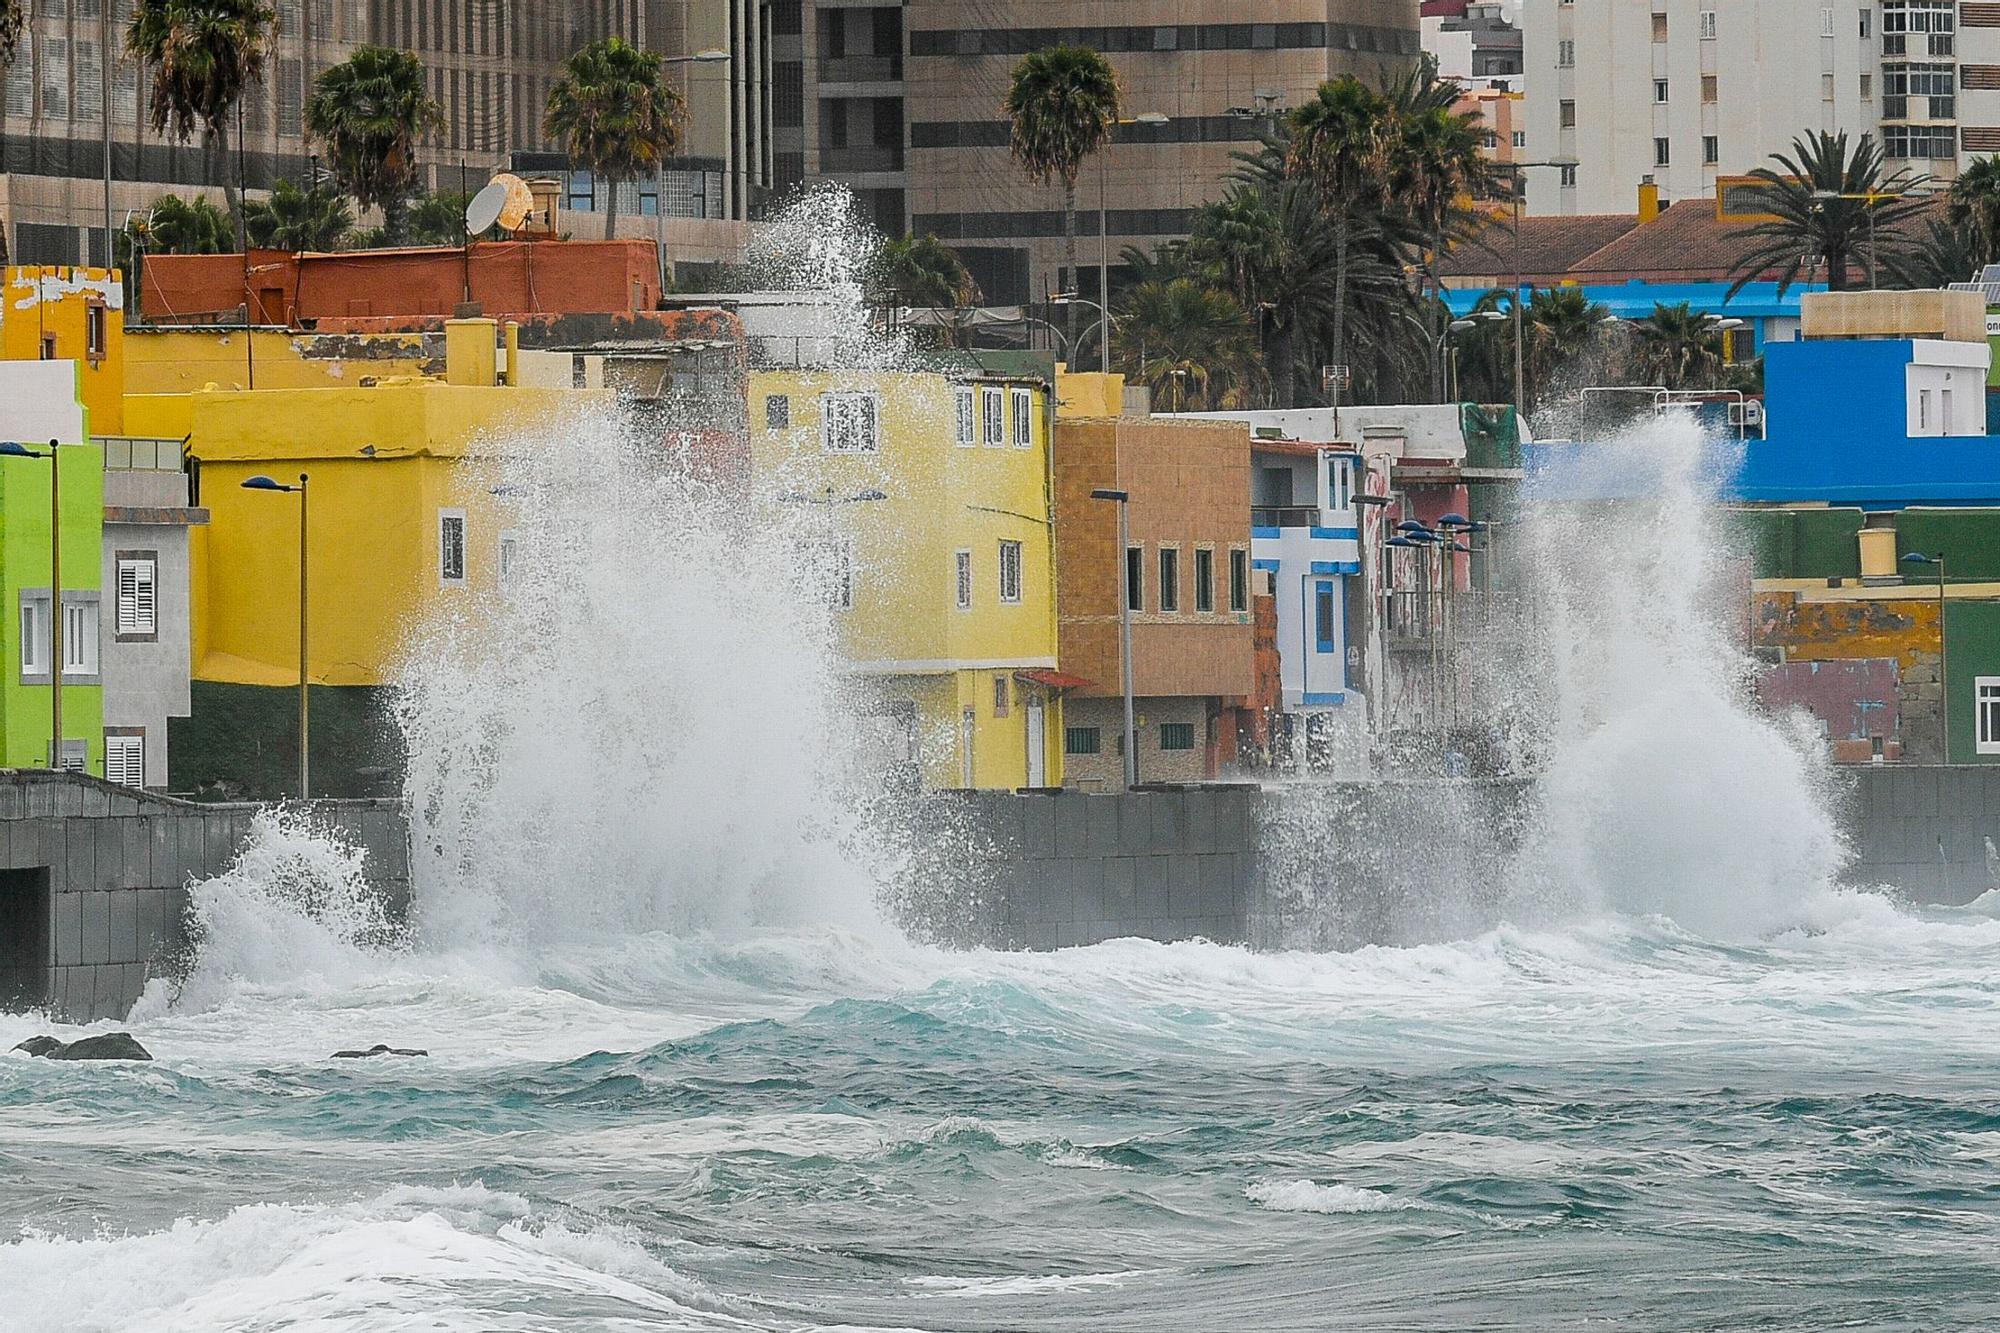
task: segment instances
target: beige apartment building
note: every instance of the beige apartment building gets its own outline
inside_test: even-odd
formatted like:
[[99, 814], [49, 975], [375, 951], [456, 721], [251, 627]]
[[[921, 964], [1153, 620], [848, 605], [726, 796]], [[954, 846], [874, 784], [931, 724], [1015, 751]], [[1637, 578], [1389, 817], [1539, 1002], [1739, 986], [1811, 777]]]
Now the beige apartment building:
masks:
[[[1101, 50], [1119, 71], [1127, 116], [1156, 111], [1169, 117], [1167, 124], [1123, 126], [1110, 148], [1090, 161], [1079, 184], [1080, 289], [1095, 296], [1099, 200], [1107, 206], [1110, 259], [1128, 244], [1146, 246], [1185, 234], [1193, 208], [1219, 193], [1234, 164], [1231, 154], [1254, 145], [1258, 121], [1299, 103], [1327, 78], [1352, 73], [1372, 78], [1406, 69], [1421, 51], [1417, 0], [1105, 0], [1061, 6], [1041, 0], [910, 0], [905, 5], [804, 0], [801, 19], [799, 151], [803, 173], [849, 183], [876, 224], [893, 233], [935, 233], [963, 254], [989, 303], [1011, 305], [1065, 287], [1060, 189], [1030, 183], [1009, 158], [1002, 105], [1014, 65], [1027, 52], [1064, 42]], [[788, 128], [779, 113], [780, 153]], [[783, 74], [773, 69], [782, 102]]]
[[[541, 131], [541, 111], [564, 58], [591, 41], [613, 34], [665, 55], [728, 50], [730, 62], [677, 64], [670, 72], [691, 102], [681, 155], [657, 178], [621, 187], [621, 234], [661, 236], [692, 257], [726, 257], [740, 250], [740, 221], [762, 203], [770, 181], [765, 0], [598, 0], [577, 4], [488, 0], [276, 0], [276, 36], [264, 80], [242, 102], [243, 172], [253, 192], [286, 177], [303, 184], [313, 172], [315, 147], [304, 136], [303, 107], [316, 75], [367, 42], [412, 50], [424, 61], [432, 95], [444, 109], [447, 128], [420, 149], [428, 189], [478, 188], [497, 169], [559, 177], [565, 183], [563, 228], [600, 236], [607, 189], [554, 153]], [[138, 66], [122, 53], [133, 0], [36, 0], [13, 65], [0, 74], [0, 206], [16, 262], [103, 263], [106, 212], [106, 140], [110, 140], [110, 225], [114, 230], [164, 192], [219, 194], [222, 166], [193, 145], [168, 144], [147, 126]]]
[[1949, 181], [1972, 157], [2000, 150], [2000, 4], [1955, 0], [1759, 0], [1753, 4], [1713, 0], [1538, 0], [1523, 7], [1529, 158], [1566, 164], [1527, 171], [1529, 209], [1535, 213], [1585, 215], [1626, 211], [1641, 180], [1652, 177], [1666, 202], [1713, 195], [1717, 180], [1754, 170], [1805, 130], [1875, 134], [1892, 166]]

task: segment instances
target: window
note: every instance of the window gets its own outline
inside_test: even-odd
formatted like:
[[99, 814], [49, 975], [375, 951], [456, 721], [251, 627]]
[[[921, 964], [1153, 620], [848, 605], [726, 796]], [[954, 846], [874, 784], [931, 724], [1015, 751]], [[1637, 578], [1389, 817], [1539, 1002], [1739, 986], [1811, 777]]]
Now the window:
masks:
[[765, 402], [766, 429], [771, 430], [789, 429], [790, 424], [789, 401], [788, 395], [766, 395]]
[[511, 530], [505, 530], [498, 534], [496, 554], [497, 583], [504, 588], [513, 581], [516, 567], [518, 544], [516, 533]]
[[1669, 101], [1669, 80], [1663, 79], [1657, 79], [1653, 81], [1654, 99], [1655, 103], [1665, 103]]
[[1213, 566], [1213, 549], [1199, 548], [1194, 551], [1194, 610], [1201, 613], [1209, 613], [1214, 611]]
[[1574, 40], [1559, 40], [1557, 64], [1558, 68], [1573, 68], [1575, 63], [1575, 45]]
[[1830, 6], [1824, 6], [1821, 12], [1821, 37], [1831, 37], [1835, 35], [1835, 9]]
[[844, 538], [834, 537], [815, 540], [806, 544], [805, 555], [813, 591], [828, 609], [843, 610], [853, 607], [853, 558], [851, 542]]
[[[1885, 157], [1896, 159], [1950, 159], [1957, 154], [1957, 130], [1955, 125], [1883, 125], [1882, 130]], [[1884, 117], [1888, 115], [1885, 98]]]
[[126, 637], [151, 638], [157, 636], [156, 597], [156, 558], [136, 554], [130, 557], [121, 555], [116, 558], [116, 633], [121, 639]]
[[110, 783], [141, 789], [145, 784], [145, 748], [143, 735], [107, 734], [105, 738], [105, 776]]
[[1654, 150], [1655, 166], [1664, 167], [1670, 165], [1671, 159], [1670, 141], [1663, 137], [1655, 137], [1654, 142]]
[[1718, 76], [1711, 74], [1701, 75], [1701, 101], [1705, 104], [1715, 104], [1718, 99]]
[[466, 578], [465, 557], [466, 516], [462, 509], [440, 509], [438, 513], [439, 557], [439, 577], [442, 584], [463, 584]]
[[1525, 131], [1519, 130], [1512, 131], [1512, 146], [1516, 149], [1521, 149], [1526, 147], [1526, 136]]
[[981, 392], [981, 407], [984, 444], [989, 447], [1002, 447], [1005, 443], [1005, 424], [1003, 394], [999, 388], [983, 388]]
[[1143, 609], [1143, 549], [1137, 546], [1126, 549], [1126, 609], [1137, 612]]
[[1980, 754], [2000, 754], [2000, 677], [1975, 677], [1976, 752]]
[[93, 362], [102, 361], [106, 355], [107, 333], [107, 321], [106, 308], [102, 304], [92, 303], [86, 306], [86, 358]]
[[1177, 548], [1164, 547], [1159, 550], [1159, 573], [1158, 610], [1167, 613], [1178, 612], [1178, 564], [1179, 552]]
[[21, 671], [24, 676], [48, 676], [50, 672], [49, 658], [50, 642], [49, 601], [45, 592], [40, 599], [31, 599], [24, 594], [20, 605], [21, 647]]
[[1860, 97], [1865, 100], [1873, 98], [1873, 79], [1872, 74], [1862, 73], [1859, 78]]
[[1000, 541], [999, 546], [999, 599], [1004, 604], [1018, 604], [1022, 599], [1022, 544], [1017, 541]]
[[1955, 116], [1955, 66], [1943, 64], [1885, 64], [1882, 69], [1883, 89], [1882, 117], [1893, 120], [1905, 118], [1947, 120]]
[[1563, 129], [1572, 129], [1576, 127], [1576, 103], [1572, 100], [1564, 99], [1559, 101], [1559, 127]]
[[964, 610], [971, 608], [973, 591], [972, 552], [968, 550], [957, 550], [955, 554], [955, 604], [957, 609]]
[[1920, 430], [1928, 430], [1930, 421], [1931, 393], [1930, 389], [1919, 389], [1919, 400], [1918, 423]]
[[1713, 135], [1703, 136], [1703, 163], [1713, 166], [1719, 162], [1719, 138]]
[[64, 612], [62, 653], [64, 677], [92, 677], [98, 674], [99, 607], [95, 601], [69, 601], [66, 595], [63, 607]]
[[1578, 179], [1578, 166], [1574, 164], [1560, 164], [1559, 169], [1559, 187], [1567, 189], [1573, 189], [1577, 187]]
[[1915, 56], [1948, 57], [1955, 54], [1956, 0], [1883, 0], [1881, 52], [1884, 56]]
[[1242, 612], [1248, 609], [1248, 552], [1240, 549], [1233, 549], [1230, 553], [1230, 611]]
[[1101, 753], [1101, 730], [1097, 727], [1086, 727], [1074, 726], [1065, 728], [1065, 753], [1071, 755], [1094, 755]]
[[1663, 13], [1653, 13], [1651, 17], [1651, 37], [1653, 42], [1662, 43], [1668, 41], [1668, 26], [1667, 15]]
[[1009, 390], [1012, 412], [1013, 442], [1016, 448], [1028, 448], [1032, 446], [1032, 395], [1026, 387], [1016, 387]]
[[1332, 653], [1335, 648], [1336, 637], [1334, 588], [1331, 580], [1321, 580], [1314, 585], [1314, 625], [1316, 650], [1320, 653]]
[[1698, 38], [1705, 40], [1714, 40], [1717, 36], [1717, 12], [1713, 10], [1704, 10], [1698, 12]]
[[1949, 436], [1953, 434], [1953, 393], [1950, 388], [1940, 389], [1940, 412], [1939, 423], [1941, 436]]
[[1831, 73], [1822, 73], [1821, 90], [1822, 101], [1834, 101], [1836, 94], [1835, 76]]
[[879, 404], [873, 393], [824, 393], [821, 398], [823, 451], [830, 453], [872, 453], [878, 450]]
[[961, 387], [954, 390], [955, 420], [954, 443], [960, 447], [973, 447], [976, 442], [976, 427], [973, 389], [966, 387]]
[[1859, 37], [1863, 40], [1868, 40], [1872, 35], [1872, 9], [1863, 7], [1859, 11]]
[[1351, 507], [1351, 468], [1346, 460], [1330, 460], [1328, 471], [1329, 495], [1328, 508], [1335, 511], [1345, 511]]
[[1159, 729], [1160, 749], [1164, 751], [1190, 751], [1194, 749], [1194, 727], [1192, 723], [1163, 723]]
[[993, 717], [1004, 718], [1010, 715], [1010, 694], [1008, 677], [1003, 674], [997, 674], [992, 677], [993, 689]]

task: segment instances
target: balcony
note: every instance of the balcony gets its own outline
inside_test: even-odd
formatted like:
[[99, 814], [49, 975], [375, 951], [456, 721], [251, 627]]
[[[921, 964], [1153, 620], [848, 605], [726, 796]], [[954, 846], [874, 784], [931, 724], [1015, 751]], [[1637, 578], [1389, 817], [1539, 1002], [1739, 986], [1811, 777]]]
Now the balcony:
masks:
[[1280, 507], [1252, 507], [1252, 528], [1295, 528], [1321, 526], [1322, 510], [1312, 506], [1284, 506]]
[[821, 172], [826, 174], [900, 173], [904, 167], [904, 150], [897, 146], [872, 146], [863, 147], [822, 148], [819, 155]]
[[103, 449], [106, 470], [125, 470], [179, 472], [183, 471], [182, 440], [173, 438], [112, 436], [93, 436], [92, 441]]
[[817, 67], [820, 85], [848, 83], [887, 83], [900, 82], [902, 78], [902, 57], [898, 55], [857, 55], [821, 59]]

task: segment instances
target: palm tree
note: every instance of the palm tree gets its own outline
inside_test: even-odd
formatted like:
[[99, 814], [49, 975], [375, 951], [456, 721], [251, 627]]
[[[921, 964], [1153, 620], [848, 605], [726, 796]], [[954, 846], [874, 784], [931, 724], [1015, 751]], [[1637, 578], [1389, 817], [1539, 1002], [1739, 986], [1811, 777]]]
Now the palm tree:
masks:
[[1908, 289], [1930, 289], [1975, 280], [1983, 267], [1993, 261], [1988, 239], [1976, 217], [1967, 216], [1961, 219], [1927, 219], [1924, 233], [1908, 247], [1883, 258], [1892, 286]]
[[1527, 342], [1526, 371], [1531, 386], [1530, 403], [1540, 399], [1543, 389], [1553, 383], [1564, 369], [1600, 345], [1611, 317], [1603, 304], [1589, 302], [1577, 288], [1546, 288], [1533, 291], [1524, 314]]
[[237, 246], [247, 243], [240, 197], [242, 180], [233, 179], [228, 161], [228, 118], [249, 84], [262, 78], [274, 12], [260, 0], [138, 0], [126, 36], [127, 51], [152, 72], [149, 105], [150, 122], [155, 132], [185, 143], [200, 129], [207, 151], [225, 158], [222, 174], [225, 201], [234, 220]]
[[544, 125], [546, 134], [563, 144], [573, 164], [586, 168], [607, 185], [606, 239], [615, 237], [618, 185], [655, 170], [678, 148], [685, 101], [675, 88], [663, 81], [661, 58], [612, 36], [586, 46], [570, 57], [548, 97]]
[[249, 201], [245, 205], [246, 227], [250, 241], [257, 246], [295, 252], [332, 250], [339, 246], [355, 221], [343, 195], [319, 185], [304, 191], [288, 178], [279, 182], [266, 202]]
[[406, 200], [417, 182], [416, 141], [444, 126], [442, 108], [426, 93], [423, 65], [412, 52], [364, 44], [347, 59], [320, 73], [303, 110], [306, 132], [325, 146], [334, 176], [363, 208], [380, 207], [389, 243], [401, 243], [406, 231]]
[[[1949, 192], [1948, 216], [1951, 224], [1970, 224], [1977, 236], [1976, 260], [1972, 273], [2000, 257], [2000, 155], [1991, 155], [1972, 161], [1951, 185]], [[1973, 275], [1969, 273], [1955, 280], [1965, 280]]]
[[1847, 134], [1820, 131], [1794, 138], [1791, 155], [1771, 155], [1782, 171], [1760, 166], [1749, 175], [1760, 182], [1753, 194], [1769, 218], [1730, 233], [1757, 242], [1731, 269], [1741, 274], [1728, 293], [1732, 295], [1768, 271], [1777, 271], [1780, 293], [1823, 258], [1830, 290], [1847, 289], [1850, 261], [1865, 244], [1871, 264], [1878, 239], [1893, 247], [1898, 243], [1893, 231], [1888, 238], [1878, 238], [1877, 229], [1892, 226], [1924, 206], [1918, 201], [1899, 197], [1929, 181], [1900, 170], [1885, 178], [1883, 149], [1866, 132], [1850, 147]]
[[1668, 389], [1712, 387], [1724, 368], [1722, 335], [1713, 316], [1692, 311], [1687, 301], [1675, 305], [1657, 304], [1651, 316], [1636, 323], [1635, 367], [1650, 381]]
[[980, 291], [959, 256], [934, 235], [887, 240], [877, 251], [868, 269], [867, 282], [871, 303], [929, 309], [958, 308], [978, 303]]
[[1386, 177], [1386, 127], [1391, 113], [1388, 101], [1378, 92], [1350, 76], [1321, 84], [1314, 99], [1292, 112], [1288, 171], [1314, 184], [1320, 206], [1331, 222], [1334, 252], [1334, 284], [1329, 351], [1334, 365], [1347, 365], [1346, 331], [1350, 261], [1355, 229], [1366, 214], [1380, 209]]
[[203, 196], [185, 199], [171, 193], [157, 197], [145, 217], [135, 216], [115, 234], [114, 261], [125, 273], [127, 310], [139, 309], [145, 257], [150, 254], [215, 254], [228, 252], [232, 244], [231, 218]]
[[[1419, 259], [1433, 291], [1440, 287], [1436, 264], [1451, 234], [1467, 234], [1474, 213], [1460, 201], [1478, 195], [1491, 171], [1481, 150], [1478, 113], [1458, 114], [1448, 107], [1431, 107], [1401, 116], [1389, 145], [1391, 196], [1408, 214], [1427, 241]], [[1431, 339], [1440, 338], [1445, 309], [1441, 302], [1431, 302]], [[1434, 397], [1443, 401], [1442, 364], [1433, 357]], [[1426, 66], [1434, 66], [1434, 58], [1426, 56]]]
[[1254, 335], [1244, 314], [1227, 292], [1184, 278], [1139, 283], [1126, 289], [1118, 302], [1121, 336], [1117, 359], [1120, 371], [1151, 389], [1155, 409], [1163, 411], [1212, 410], [1244, 406], [1255, 389], [1262, 368]]
[[[1079, 47], [1057, 46], [1025, 55], [1014, 69], [1003, 108], [1010, 122], [1010, 153], [1032, 181], [1043, 185], [1059, 180], [1063, 190], [1065, 266], [1074, 284], [1078, 270], [1076, 251], [1075, 187], [1083, 161], [1107, 142], [1120, 115], [1120, 91], [1115, 71], [1100, 53]], [[1067, 308], [1068, 342], [1076, 342], [1077, 305], [1072, 301]]]

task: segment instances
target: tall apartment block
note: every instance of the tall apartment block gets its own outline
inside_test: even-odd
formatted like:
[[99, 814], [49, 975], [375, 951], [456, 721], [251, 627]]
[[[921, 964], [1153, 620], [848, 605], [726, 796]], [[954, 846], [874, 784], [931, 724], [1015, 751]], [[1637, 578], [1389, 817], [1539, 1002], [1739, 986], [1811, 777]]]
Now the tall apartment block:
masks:
[[[542, 108], [562, 63], [576, 48], [611, 34], [667, 55], [719, 48], [733, 53], [730, 63], [676, 65], [669, 71], [691, 102], [681, 153], [658, 178], [622, 186], [620, 209], [636, 233], [660, 219], [742, 219], [763, 202], [771, 171], [766, 80], [767, 0], [583, 0], [572, 4], [494, 0], [275, 0], [276, 32], [264, 79], [242, 102], [243, 173], [253, 191], [288, 177], [303, 184], [311, 173], [315, 148], [304, 136], [303, 107], [316, 75], [366, 42], [409, 49], [423, 61], [447, 128], [421, 147], [427, 188], [477, 187], [496, 169], [562, 176], [569, 211], [602, 213], [608, 202], [606, 186], [569, 167], [541, 132]], [[162, 193], [219, 186], [223, 168], [198, 146], [167, 144], [146, 125], [139, 67], [122, 53], [133, 0], [35, 0], [14, 64], [0, 75], [0, 209], [17, 262], [104, 262], [105, 142], [111, 142], [111, 225], [116, 228]], [[591, 235], [589, 221], [571, 217], [564, 224]]]
[[[1186, 234], [1194, 208], [1219, 193], [1235, 165], [1231, 154], [1254, 145], [1258, 119], [1299, 103], [1328, 78], [1350, 73], [1374, 79], [1406, 69], [1420, 52], [1418, 0], [1101, 0], [1069, 7], [1040, 0], [909, 0], [902, 4], [802, 0], [799, 145], [802, 172], [849, 183], [876, 224], [891, 233], [934, 233], [964, 256], [988, 303], [1015, 304], [1071, 284], [1095, 295], [1100, 201], [1106, 206], [1111, 262], [1126, 244], [1147, 246]], [[1154, 111], [1171, 117], [1165, 125], [1124, 125], [1109, 148], [1089, 161], [1077, 189], [1080, 275], [1063, 274], [1061, 189], [1029, 183], [1007, 153], [1008, 127], [1002, 108], [1013, 68], [1022, 55], [1060, 42], [1103, 51], [1119, 72], [1127, 116]], [[774, 65], [775, 98], [782, 104], [784, 74]], [[781, 156], [787, 131], [782, 112], [776, 116]]]
[[1827, 5], [1819, 0], [1758, 0], [1753, 5], [1716, 0], [1533, 0], [1523, 9], [1529, 158], [1575, 163], [1526, 172], [1531, 212], [1571, 214], [1631, 212], [1640, 182], [1651, 176], [1667, 201], [1713, 193], [1717, 179], [1755, 169], [1805, 131], [1873, 132], [1896, 167], [1949, 180], [1970, 157], [2000, 150], [2000, 4], [1953, 0], [1878, 0]]

